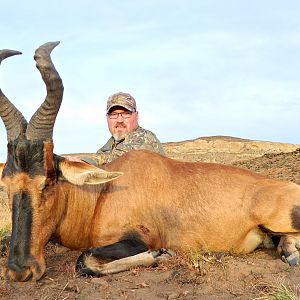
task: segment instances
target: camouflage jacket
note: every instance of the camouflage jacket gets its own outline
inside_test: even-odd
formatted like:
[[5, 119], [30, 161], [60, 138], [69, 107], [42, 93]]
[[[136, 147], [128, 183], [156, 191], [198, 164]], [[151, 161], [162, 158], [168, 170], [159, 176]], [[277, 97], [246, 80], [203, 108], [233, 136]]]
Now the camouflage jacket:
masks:
[[150, 131], [138, 126], [135, 130], [127, 134], [125, 138], [120, 141], [116, 141], [112, 136], [105, 145], [98, 150], [95, 157], [91, 158], [84, 158], [84, 160], [94, 165], [100, 165], [111, 162], [118, 157], [129, 151], [134, 149], [136, 150], [143, 149], [152, 151], [165, 155], [164, 149], [155, 134]]

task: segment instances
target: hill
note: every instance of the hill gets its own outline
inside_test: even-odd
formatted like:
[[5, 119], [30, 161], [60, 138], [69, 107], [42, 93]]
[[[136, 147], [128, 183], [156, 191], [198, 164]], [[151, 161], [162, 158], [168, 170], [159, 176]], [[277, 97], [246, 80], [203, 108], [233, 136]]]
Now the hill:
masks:
[[238, 161], [244, 161], [259, 157], [265, 154], [271, 154], [286, 153], [294, 151], [298, 148], [300, 148], [300, 145], [284, 143], [264, 141], [258, 141], [226, 136], [210, 136], [208, 137], [202, 137], [192, 140], [164, 143], [163, 146], [166, 152], [167, 156], [175, 159], [187, 161], [196, 161], [213, 162], [227, 164], [232, 164]]

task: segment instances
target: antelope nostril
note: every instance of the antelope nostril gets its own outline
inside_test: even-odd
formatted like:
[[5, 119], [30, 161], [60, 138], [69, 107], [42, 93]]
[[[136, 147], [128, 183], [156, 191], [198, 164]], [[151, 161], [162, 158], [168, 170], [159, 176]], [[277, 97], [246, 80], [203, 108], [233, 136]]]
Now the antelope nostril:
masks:
[[17, 273], [15, 273], [15, 280], [20, 282], [24, 282], [28, 281], [32, 279], [33, 274], [29, 268], [27, 268], [25, 272]]
[[12, 269], [7, 267], [4, 272], [3, 274], [6, 279], [12, 280], [18, 282], [24, 282], [32, 280], [34, 277], [34, 275], [32, 271], [29, 267], [20, 272], [17, 272]]
[[33, 273], [29, 270], [31, 269], [28, 269], [29, 273], [28, 274], [24, 279], [23, 281], [28, 281], [32, 279]]

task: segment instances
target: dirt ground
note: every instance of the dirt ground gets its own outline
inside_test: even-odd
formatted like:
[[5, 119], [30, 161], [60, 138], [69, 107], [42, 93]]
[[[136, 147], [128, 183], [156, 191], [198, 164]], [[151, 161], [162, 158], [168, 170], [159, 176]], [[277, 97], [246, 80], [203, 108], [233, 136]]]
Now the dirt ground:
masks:
[[[256, 299], [263, 296], [274, 286], [284, 285], [294, 288], [298, 285], [300, 278], [300, 272], [299, 267], [291, 268], [280, 260], [275, 250], [265, 250], [259, 249], [249, 255], [233, 256], [226, 254], [212, 254], [199, 257], [198, 266], [189, 259], [177, 255], [170, 260], [154, 267], [135, 269], [117, 274], [94, 278], [79, 277], [74, 271], [74, 265], [79, 252], [58, 248], [54, 245], [48, 244], [46, 252], [47, 267], [46, 274], [40, 281], [23, 283], [0, 281], [0, 299], [41, 299], [46, 300], [63, 299], [174, 299]], [[2, 266], [4, 264], [5, 256], [0, 261]]]
[[[166, 262], [150, 268], [140, 268], [113, 275], [94, 278], [79, 277], [74, 270], [76, 260], [80, 253], [49, 243], [46, 248], [46, 260], [47, 264], [46, 275], [38, 282], [17, 283], [0, 280], [0, 299], [118, 299], [225, 299], [292, 299], [290, 298], [270, 298], [267, 294], [275, 288], [283, 287], [290, 288], [299, 296], [298, 285], [300, 281], [300, 266], [290, 267], [281, 261], [275, 249], [259, 249], [248, 255], [234, 256], [222, 253], [213, 254], [191, 255], [184, 257], [178, 254]], [[276, 178], [284, 178], [298, 183], [300, 170], [300, 151], [293, 153], [267, 156], [239, 165]], [[0, 262], [1, 268], [5, 264], [6, 256], [2, 255]]]
[[[0, 299], [113, 299], [218, 299], [253, 299], [263, 296], [274, 285], [278, 286], [282, 284], [286, 286], [294, 287], [298, 285], [300, 277], [300, 271], [298, 267], [292, 268], [283, 263], [277, 255], [275, 250], [264, 250], [260, 249], [249, 255], [237, 256], [218, 254], [203, 255], [198, 261], [198, 267], [187, 258], [177, 255], [170, 260], [155, 267], [136, 269], [121, 273], [97, 278], [91, 278], [79, 277], [74, 271], [74, 265], [79, 252], [59, 248], [52, 244], [48, 244], [46, 252], [47, 268], [46, 275], [39, 281], [35, 283], [21, 283], [0, 281]], [[4, 264], [5, 256], [0, 261], [2, 266]]]

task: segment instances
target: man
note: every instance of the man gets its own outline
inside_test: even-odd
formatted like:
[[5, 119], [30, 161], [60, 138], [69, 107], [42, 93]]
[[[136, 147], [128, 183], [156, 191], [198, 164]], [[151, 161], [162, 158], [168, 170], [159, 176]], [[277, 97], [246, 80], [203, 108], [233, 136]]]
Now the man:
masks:
[[156, 152], [165, 155], [162, 145], [155, 135], [155, 134], [150, 131], [145, 129], [138, 125], [138, 112], [136, 108], [136, 100], [128, 93], [119, 92], [109, 97], [107, 102], [106, 117], [109, 130], [112, 135], [105, 145], [97, 151], [96, 156], [92, 157], [82, 157], [81, 159], [92, 164], [98, 166], [110, 162], [118, 157], [131, 150], [136, 149], [144, 149]]

